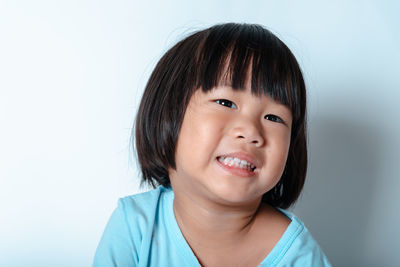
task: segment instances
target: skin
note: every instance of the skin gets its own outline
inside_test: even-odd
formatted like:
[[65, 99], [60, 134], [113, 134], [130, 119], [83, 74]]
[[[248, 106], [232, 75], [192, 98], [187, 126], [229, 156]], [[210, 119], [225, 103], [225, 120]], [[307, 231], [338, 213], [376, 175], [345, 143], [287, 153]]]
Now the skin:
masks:
[[[174, 211], [178, 224], [186, 240], [203, 266], [257, 266], [268, 254], [285, 231], [290, 222], [288, 218], [275, 209], [261, 202], [262, 195], [274, 187], [283, 173], [289, 149], [292, 118], [292, 114], [288, 108], [266, 96], [251, 95], [249, 82], [244, 91], [234, 91], [230, 86], [219, 86], [207, 93], [197, 90], [191, 98], [185, 114], [176, 148], [176, 169], [169, 169], [171, 184], [175, 194]], [[217, 159], [220, 156], [236, 152], [240, 153], [252, 161], [257, 167], [255, 171], [242, 175], [221, 166]]]

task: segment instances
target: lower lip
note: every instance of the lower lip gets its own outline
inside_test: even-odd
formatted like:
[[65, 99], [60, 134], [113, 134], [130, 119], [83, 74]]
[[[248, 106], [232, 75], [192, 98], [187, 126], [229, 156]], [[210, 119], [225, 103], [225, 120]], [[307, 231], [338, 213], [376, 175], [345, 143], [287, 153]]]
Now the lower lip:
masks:
[[235, 165], [231, 166], [225, 165], [222, 163], [217, 159], [216, 160], [217, 162], [220, 167], [234, 175], [244, 177], [251, 177], [255, 175], [256, 173], [252, 171], [248, 171], [248, 170], [236, 167]]

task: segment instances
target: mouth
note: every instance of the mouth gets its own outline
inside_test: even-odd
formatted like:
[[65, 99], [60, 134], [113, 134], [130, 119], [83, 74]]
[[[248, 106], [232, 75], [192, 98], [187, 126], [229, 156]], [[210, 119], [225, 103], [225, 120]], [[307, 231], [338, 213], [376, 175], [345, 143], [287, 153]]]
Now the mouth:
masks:
[[249, 172], [254, 173], [257, 167], [253, 163], [248, 160], [241, 158], [243, 157], [238, 157], [231, 155], [233, 156], [218, 156], [217, 159], [221, 164], [227, 167], [240, 169]]

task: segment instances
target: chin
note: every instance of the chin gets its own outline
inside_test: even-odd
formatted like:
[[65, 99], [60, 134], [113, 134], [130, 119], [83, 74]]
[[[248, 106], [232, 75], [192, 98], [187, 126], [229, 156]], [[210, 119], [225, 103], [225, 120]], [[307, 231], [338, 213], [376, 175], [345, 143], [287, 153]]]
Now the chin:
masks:
[[255, 194], [255, 193], [239, 191], [237, 190], [219, 190], [218, 192], [214, 192], [215, 199], [222, 204], [227, 205], [238, 205], [247, 203], [255, 201], [259, 199], [261, 199], [262, 195]]

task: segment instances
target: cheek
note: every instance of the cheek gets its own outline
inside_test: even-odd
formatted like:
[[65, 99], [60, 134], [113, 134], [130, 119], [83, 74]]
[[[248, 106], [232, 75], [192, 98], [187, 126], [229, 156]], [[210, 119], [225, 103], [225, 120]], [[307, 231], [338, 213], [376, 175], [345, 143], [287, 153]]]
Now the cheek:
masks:
[[225, 119], [220, 115], [213, 113], [209, 113], [193, 110], [187, 114], [187, 120], [184, 126], [184, 130], [187, 136], [191, 138], [195, 142], [197, 146], [202, 146], [210, 144], [214, 142], [218, 139], [218, 136], [222, 135], [224, 126], [223, 122]]
[[218, 141], [222, 133], [223, 127], [220, 122], [220, 118], [217, 116], [210, 116], [195, 109], [188, 109], [181, 127], [176, 149], [176, 158], [177, 164], [182, 163], [187, 166], [190, 163], [197, 166], [201, 163], [209, 161], [216, 148], [218, 145]]
[[273, 136], [275, 137], [269, 141], [271, 141], [271, 145], [269, 150], [271, 154], [273, 154], [272, 158], [275, 162], [274, 166], [275, 166], [277, 172], [283, 172], [287, 159], [290, 145], [290, 132], [284, 131], [279, 132], [279, 131]]

